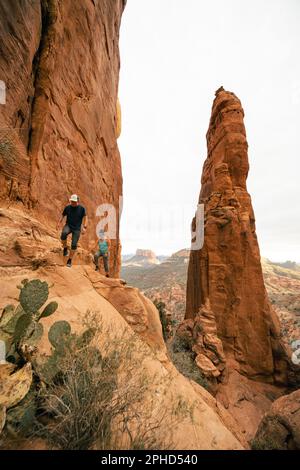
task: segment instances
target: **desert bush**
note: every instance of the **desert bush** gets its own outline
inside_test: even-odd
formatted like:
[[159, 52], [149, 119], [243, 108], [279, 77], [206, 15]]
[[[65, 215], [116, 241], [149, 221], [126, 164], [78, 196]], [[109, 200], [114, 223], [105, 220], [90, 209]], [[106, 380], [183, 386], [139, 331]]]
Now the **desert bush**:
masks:
[[270, 437], [265, 436], [264, 438], [255, 438], [250, 441], [250, 445], [252, 450], [283, 450], [282, 445], [281, 447], [280, 443]]
[[165, 341], [167, 340], [168, 336], [168, 327], [169, 323], [167, 317], [165, 307], [165, 303], [156, 299], [155, 298], [153, 302], [157, 309], [159, 313], [160, 320], [162, 327], [163, 337]]
[[265, 416], [259, 426], [255, 436], [250, 442], [251, 450], [288, 450], [288, 439], [284, 438], [287, 430], [284, 424], [283, 425], [277, 415], [272, 416]]
[[[143, 359], [149, 358], [149, 350], [139, 341], [134, 333], [131, 335], [125, 334], [120, 338], [112, 340], [112, 332], [104, 331], [102, 326], [90, 313], [85, 320], [85, 327], [96, 330], [95, 341], [101, 336], [103, 354], [96, 348], [94, 343], [82, 346], [78, 343], [73, 343], [71, 348], [66, 348], [64, 357], [60, 360], [60, 370], [51, 383], [41, 388], [39, 395], [40, 408], [38, 429], [34, 434], [46, 439], [50, 448], [75, 450], [95, 448], [100, 449], [163, 449], [172, 448], [171, 439], [165, 437], [169, 425], [170, 430], [187, 412], [178, 414], [178, 410], [164, 408], [163, 412], [157, 407], [156, 396], [153, 392], [156, 378], [139, 372], [143, 366]], [[158, 389], [162, 384], [158, 381], [156, 385]], [[165, 423], [168, 417], [169, 424]]]
[[[3, 311], [1, 317], [0, 331], [9, 346], [16, 345], [14, 351], [15, 357], [10, 353], [6, 359], [14, 359], [16, 368], [21, 367], [26, 361], [30, 362], [34, 373], [29, 392], [21, 401], [7, 412], [7, 423], [1, 435], [0, 448], [11, 448], [26, 447], [26, 442], [41, 438], [48, 448], [77, 450], [82, 449], [168, 449], [174, 448], [171, 437], [172, 431], [187, 415], [192, 415], [192, 411], [182, 398], [175, 397], [169, 407], [161, 405], [162, 396], [168, 388], [165, 383], [170, 377], [159, 379], [143, 371], [145, 361], [155, 357], [154, 352], [134, 333], [130, 334], [126, 332], [117, 339], [113, 330], [105, 330], [95, 313], [87, 312], [82, 319], [83, 332], [79, 335], [72, 332], [70, 323], [63, 321], [54, 322], [47, 335], [52, 346], [52, 355], [45, 357], [37, 355], [38, 343], [43, 333], [38, 319], [53, 314], [58, 307], [54, 301], [41, 311], [39, 310], [48, 298], [48, 285], [38, 280], [31, 281], [23, 280], [20, 289], [20, 305], [16, 308], [10, 304]], [[28, 353], [28, 349], [33, 343], [32, 352]]]
[[40, 310], [47, 300], [49, 295], [49, 287], [47, 282], [36, 279], [30, 281], [27, 279], [23, 279], [20, 286], [16, 286], [20, 289], [19, 300], [20, 303], [16, 307], [10, 304], [4, 307], [0, 316], [0, 340], [4, 341], [6, 348], [6, 361], [15, 363], [20, 366], [29, 359], [28, 350], [33, 351], [43, 335], [43, 326], [39, 320], [54, 314], [58, 307], [57, 302], [51, 302], [45, 306], [41, 312]]
[[209, 390], [209, 384], [208, 382], [197, 366], [194, 360], [195, 356], [195, 352], [191, 351], [189, 339], [187, 337], [175, 335], [174, 339], [168, 346], [168, 350], [170, 358], [173, 363], [179, 372], [186, 377], [194, 381], [208, 390]]

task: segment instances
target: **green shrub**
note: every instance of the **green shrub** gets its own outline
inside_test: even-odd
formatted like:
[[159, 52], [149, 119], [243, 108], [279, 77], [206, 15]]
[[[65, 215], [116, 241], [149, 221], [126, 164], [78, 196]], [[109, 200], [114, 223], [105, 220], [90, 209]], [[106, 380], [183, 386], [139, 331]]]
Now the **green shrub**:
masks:
[[[153, 414], [155, 396], [152, 396], [153, 404], [149, 403], [149, 388], [153, 387], [154, 379], [137, 372], [142, 366], [141, 356], [145, 358], [150, 354], [148, 349], [142, 350], [145, 346], [136, 341], [136, 334], [112, 340], [111, 332], [105, 331], [93, 315], [88, 313], [84, 322], [88, 331], [93, 330], [96, 338], [107, 338], [101, 350], [105, 351], [105, 357], [91, 344], [74, 341], [65, 344], [64, 354], [60, 359], [59, 373], [39, 391], [40, 408], [38, 429], [35, 435], [44, 438], [51, 449], [78, 450], [95, 448], [99, 450], [112, 449], [163, 449], [172, 448], [172, 443], [166, 437], [162, 439], [158, 431], [162, 428], [167, 429], [164, 418], [172, 412], [166, 409], [158, 415]], [[149, 413], [144, 412], [146, 394], [149, 407]], [[178, 424], [178, 416], [174, 416], [174, 425]], [[139, 413], [142, 408], [143, 416]]]
[[283, 450], [283, 449], [280, 443], [273, 439], [273, 438], [265, 436], [266, 437], [260, 438], [255, 438], [250, 441], [250, 445], [252, 450]]
[[12, 305], [7, 305], [2, 311], [0, 318], [0, 339], [4, 341], [6, 345], [6, 360], [15, 363], [20, 364], [29, 358], [24, 356], [23, 348], [27, 349], [29, 345], [32, 349], [37, 345], [43, 334], [43, 325], [38, 321], [42, 318], [52, 315], [58, 307], [57, 302], [49, 302], [41, 313], [40, 309], [48, 299], [49, 289], [47, 282], [43, 282], [38, 279], [31, 280], [23, 279], [20, 286], [17, 287], [20, 289], [19, 299], [20, 303], [16, 308]]
[[195, 353], [192, 352], [190, 346], [190, 342], [187, 337], [175, 335], [174, 339], [168, 346], [168, 350], [170, 358], [177, 369], [181, 374], [190, 379], [194, 381], [208, 390], [210, 388], [208, 382], [197, 366], [194, 360], [195, 358]]
[[167, 340], [170, 336], [170, 330], [171, 322], [168, 320], [165, 307], [166, 307], [165, 303], [156, 299], [155, 298], [153, 302], [156, 307], [159, 313], [160, 320], [162, 327], [162, 331], [164, 340], [167, 341]]

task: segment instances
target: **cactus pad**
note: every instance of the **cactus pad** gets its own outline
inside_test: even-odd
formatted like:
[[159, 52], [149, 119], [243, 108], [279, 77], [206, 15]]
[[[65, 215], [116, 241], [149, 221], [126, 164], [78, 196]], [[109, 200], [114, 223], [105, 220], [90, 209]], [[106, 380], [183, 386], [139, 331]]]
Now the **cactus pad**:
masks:
[[12, 305], [7, 305], [2, 311], [2, 313], [0, 317], [0, 327], [1, 329], [5, 328], [5, 327], [13, 317], [14, 315], [14, 306]]
[[70, 336], [71, 332], [71, 328], [70, 324], [66, 321], [59, 321], [54, 323], [51, 327], [49, 331], [48, 336], [50, 342], [55, 349], [60, 348], [67, 338], [68, 337]]
[[22, 339], [22, 343], [24, 343], [30, 345], [35, 345], [41, 338], [43, 334], [44, 329], [42, 324], [37, 322], [32, 321], [34, 322], [31, 322], [26, 330], [25, 334]]
[[13, 407], [23, 399], [28, 392], [30, 388], [32, 381], [32, 368], [30, 363], [27, 363], [24, 367], [11, 375], [7, 373], [6, 377], [4, 377], [0, 384], [0, 406], [4, 406], [7, 408]]
[[9, 426], [16, 432], [20, 432], [24, 435], [32, 434], [32, 428], [34, 424], [35, 420], [35, 415], [37, 410], [35, 397], [36, 393], [33, 387], [31, 388], [24, 398], [15, 406], [7, 411], [6, 421]]
[[0, 435], [4, 427], [6, 419], [6, 408], [4, 406], [0, 406]]
[[31, 314], [36, 313], [46, 301], [48, 299], [49, 291], [47, 282], [43, 282], [38, 279], [36, 279], [26, 283], [21, 289], [19, 299], [22, 306], [26, 313]]
[[13, 341], [14, 343], [18, 343], [25, 334], [26, 331], [32, 321], [32, 319], [31, 315], [27, 314], [22, 314], [24, 315], [21, 315], [16, 324], [15, 330], [14, 332]]
[[43, 318], [47, 317], [51, 315], [57, 310], [58, 306], [57, 302], [53, 301], [54, 302], [50, 302], [45, 308], [39, 317], [39, 318]]

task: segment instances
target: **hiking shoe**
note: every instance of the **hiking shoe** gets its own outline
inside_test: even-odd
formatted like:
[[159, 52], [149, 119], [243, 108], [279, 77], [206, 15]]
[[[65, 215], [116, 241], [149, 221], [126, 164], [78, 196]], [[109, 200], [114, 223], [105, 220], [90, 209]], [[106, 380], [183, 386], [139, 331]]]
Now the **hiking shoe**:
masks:
[[106, 277], [109, 277], [109, 275], [110, 274], [106, 273]]
[[99, 271], [99, 267], [97, 265], [95, 268], [95, 271]]
[[64, 257], [68, 255], [68, 249], [69, 248], [65, 247], [63, 249], [63, 255]]
[[66, 267], [72, 267], [72, 260], [69, 258], [66, 265], [68, 266]]

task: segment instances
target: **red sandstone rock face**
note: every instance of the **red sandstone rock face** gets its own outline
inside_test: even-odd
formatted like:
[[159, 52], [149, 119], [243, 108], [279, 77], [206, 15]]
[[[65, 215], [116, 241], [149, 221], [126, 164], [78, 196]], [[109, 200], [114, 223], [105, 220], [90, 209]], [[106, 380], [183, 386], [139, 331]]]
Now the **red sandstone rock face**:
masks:
[[270, 410], [264, 416], [259, 426], [253, 442], [253, 447], [257, 449], [269, 450], [273, 449], [282, 450], [300, 450], [300, 390], [297, 391], [279, 398], [272, 405]]
[[[186, 319], [193, 319], [201, 325], [201, 310], [203, 305], [210, 306], [216, 325], [217, 336], [220, 340], [226, 357], [233, 359], [237, 370], [249, 377], [271, 382], [274, 380], [283, 383], [287, 382], [287, 369], [288, 357], [279, 339], [280, 327], [277, 317], [268, 300], [264, 284], [258, 243], [255, 228], [255, 219], [250, 197], [246, 187], [246, 180], [249, 168], [245, 127], [243, 122], [244, 112], [240, 101], [233, 93], [225, 91], [222, 87], [216, 92], [207, 137], [208, 155], [203, 167], [202, 184], [199, 201], [205, 205], [205, 234], [204, 245], [201, 250], [192, 250], [190, 254], [187, 288]], [[208, 345], [210, 353], [207, 357], [216, 369], [219, 363], [214, 350]], [[206, 348], [202, 343], [204, 331], [200, 336], [199, 350], [202, 355]]]
[[218, 336], [216, 320], [213, 312], [210, 307], [209, 300], [208, 298], [205, 304], [200, 307], [197, 315], [193, 318], [188, 319], [181, 324], [178, 329], [177, 334], [184, 336], [189, 343], [191, 348], [195, 354], [195, 361], [197, 365], [208, 379], [216, 386], [218, 381], [224, 382], [227, 378], [226, 358], [224, 352], [222, 342]]
[[[28, 208], [41, 223], [52, 228], [71, 193], [79, 193], [82, 204], [86, 207], [91, 222], [87, 236], [82, 239], [82, 244], [86, 249], [95, 237], [95, 229], [99, 219], [96, 215], [96, 207], [104, 202], [115, 205], [118, 222], [119, 210], [119, 197], [122, 193], [122, 179], [120, 158], [116, 140], [120, 130], [120, 114], [117, 110], [117, 93], [120, 62], [118, 44], [120, 22], [125, 0], [107, 0], [82, 2], [50, 0], [29, 1], [0, 2], [0, 79], [5, 82], [7, 91], [7, 105], [0, 105], [0, 196], [2, 205], [10, 204]], [[117, 236], [112, 248], [111, 269], [116, 276], [120, 267], [119, 227], [117, 222]]]

